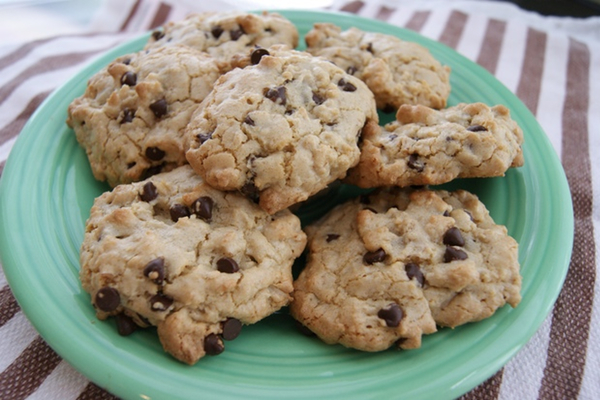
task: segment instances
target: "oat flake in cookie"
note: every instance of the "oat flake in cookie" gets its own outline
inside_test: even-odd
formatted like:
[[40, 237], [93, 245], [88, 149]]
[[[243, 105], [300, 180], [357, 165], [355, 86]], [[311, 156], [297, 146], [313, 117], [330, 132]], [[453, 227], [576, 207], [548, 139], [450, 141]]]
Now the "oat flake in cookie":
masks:
[[91, 210], [81, 250], [81, 280], [83, 288], [88, 292], [100, 319], [115, 316], [120, 334], [130, 333], [137, 326], [157, 325], [159, 338], [165, 350], [181, 361], [193, 364], [205, 355], [216, 355], [224, 350], [227, 340], [235, 339], [243, 325], [253, 324], [288, 304], [293, 290], [291, 264], [303, 251], [306, 240], [298, 218], [286, 210], [270, 216], [242, 195], [218, 191], [207, 185], [186, 165], [169, 172], [156, 175], [145, 181], [119, 186], [97, 198]]
[[187, 130], [190, 148], [186, 155], [193, 168], [211, 185], [222, 190], [238, 190], [259, 203], [267, 212], [272, 213], [302, 201], [323, 189], [332, 182], [345, 176], [348, 169], [358, 163], [359, 155], [358, 143], [360, 135], [377, 127], [378, 118], [373, 96], [364, 83], [325, 60], [305, 53], [274, 46], [268, 49], [269, 54], [253, 57], [257, 64], [231, 71], [220, 78], [200, 109], [194, 115]]
[[224, 72], [233, 67], [232, 63], [236, 55], [257, 47], [269, 47], [276, 44], [284, 45], [294, 49], [298, 44], [298, 31], [291, 21], [276, 13], [263, 12], [262, 14], [255, 14], [238, 11], [230, 12], [209, 12], [191, 15], [183, 20], [170, 22], [152, 33], [145, 48], [147, 49], [165, 46], [178, 45], [185, 45], [204, 52], [208, 53], [216, 59]]
[[84, 94], [69, 105], [67, 124], [74, 129], [78, 141], [86, 151], [95, 178], [101, 181], [107, 181], [110, 186], [137, 181], [162, 171], [167, 171], [186, 163], [183, 131], [192, 113], [211, 90], [213, 84], [220, 75], [216, 61], [210, 56], [182, 46], [173, 46], [121, 56], [91, 78]]
[[307, 51], [312, 54], [324, 57], [365, 82], [375, 95], [378, 108], [386, 110], [398, 108], [401, 104], [421, 104], [437, 109], [444, 108], [450, 92], [449, 74], [451, 69], [437, 61], [426, 48], [416, 43], [402, 40], [393, 36], [380, 33], [365, 32], [353, 27], [343, 32], [339, 26], [328, 23], [317, 23], [306, 36]]
[[448, 182], [456, 178], [492, 177], [503, 176], [509, 168], [522, 166], [524, 162], [522, 149], [523, 133], [520, 127], [510, 116], [509, 110], [501, 105], [490, 107], [482, 103], [467, 104], [463, 103], [440, 111], [423, 106], [402, 106], [397, 113], [397, 120], [375, 130], [368, 131], [363, 135], [361, 145], [361, 158], [359, 164], [348, 173], [347, 182], [364, 188], [384, 186], [436, 185]]
[[517, 242], [507, 235], [505, 227], [494, 224], [483, 204], [473, 195], [464, 191], [453, 192], [422, 190], [381, 189], [375, 193], [338, 206], [322, 219], [306, 229], [309, 239], [309, 253], [306, 267], [295, 282], [294, 299], [290, 307], [291, 314], [324, 341], [366, 351], [380, 351], [395, 345], [405, 349], [421, 347], [421, 335], [436, 332], [436, 325], [453, 327], [488, 317], [507, 302], [514, 307], [520, 302], [521, 279], [519, 271]]

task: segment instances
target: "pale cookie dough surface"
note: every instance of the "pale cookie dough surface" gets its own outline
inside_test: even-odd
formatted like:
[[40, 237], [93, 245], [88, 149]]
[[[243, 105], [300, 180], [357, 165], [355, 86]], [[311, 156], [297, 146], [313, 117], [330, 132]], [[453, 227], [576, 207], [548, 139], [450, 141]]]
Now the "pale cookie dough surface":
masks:
[[162, 346], [177, 359], [192, 364], [205, 355], [215, 355], [224, 350], [223, 340], [234, 339], [242, 325], [253, 324], [289, 303], [292, 290], [292, 263], [303, 251], [306, 241], [298, 218], [286, 210], [271, 216], [240, 194], [220, 192], [207, 185], [186, 165], [172, 171], [156, 175], [145, 181], [119, 186], [96, 199], [87, 222], [81, 253], [81, 267], [80, 276], [83, 288], [89, 293], [100, 320], [114, 315], [120, 321], [124, 318], [140, 326], [156, 325]]
[[307, 51], [312, 54], [324, 57], [365, 82], [375, 95], [378, 108], [385, 109], [394, 109], [403, 104], [420, 104], [439, 109], [444, 108], [450, 92], [449, 74], [450, 68], [443, 65], [432, 56], [428, 49], [416, 43], [405, 41], [390, 35], [379, 33], [365, 32], [353, 27], [343, 32], [338, 26], [328, 23], [317, 23], [306, 36]]
[[185, 164], [184, 129], [187, 125], [193, 112], [207, 95], [220, 74], [217, 64], [210, 56], [182, 46], [173, 46], [125, 55], [118, 58], [91, 78], [84, 94], [69, 105], [67, 124], [74, 129], [78, 142], [86, 151], [95, 178], [101, 181], [107, 181], [110, 186], [138, 181], [161, 171], [167, 171]]
[[384, 350], [395, 344], [406, 349], [420, 347], [422, 335], [436, 332], [436, 325], [453, 327], [488, 317], [507, 302], [514, 307], [519, 303], [521, 280], [518, 261], [518, 247], [516, 241], [508, 236], [505, 227], [494, 224], [483, 204], [473, 195], [465, 191], [449, 192], [444, 191], [387, 189], [340, 205], [322, 219], [306, 229], [309, 239], [309, 253], [306, 267], [295, 282], [294, 299], [290, 307], [293, 316], [327, 343], [339, 343], [348, 347], [369, 351]]
[[481, 103], [467, 104], [463, 103], [440, 111], [422, 106], [402, 106], [397, 113], [397, 120], [386, 125], [377, 131], [373, 130], [363, 135], [361, 145], [361, 158], [359, 164], [348, 173], [347, 182], [363, 187], [426, 185], [433, 185], [445, 183], [457, 178], [492, 177], [503, 176], [509, 168], [522, 166], [524, 162], [522, 149], [523, 133], [520, 127], [510, 116], [509, 110], [501, 105], [490, 107]]
[[357, 163], [360, 155], [357, 143], [361, 134], [377, 127], [378, 118], [373, 96], [364, 83], [325, 60], [308, 54], [274, 46], [253, 65], [231, 71], [220, 78], [200, 109], [195, 113], [187, 129], [190, 149], [186, 155], [193, 168], [211, 185], [222, 190], [238, 190], [258, 202], [263, 209], [272, 213], [305, 200], [337, 179], [344, 177], [348, 169]]
[[232, 68], [236, 56], [256, 47], [269, 47], [273, 45], [285, 45], [292, 49], [298, 45], [298, 31], [292, 22], [279, 14], [264, 12], [260, 14], [255, 14], [237, 11], [229, 12], [209, 12], [191, 15], [183, 20], [166, 23], [162, 28], [153, 32], [146, 45], [146, 49], [180, 44], [192, 47], [200, 51], [208, 53], [216, 59], [224, 72]]

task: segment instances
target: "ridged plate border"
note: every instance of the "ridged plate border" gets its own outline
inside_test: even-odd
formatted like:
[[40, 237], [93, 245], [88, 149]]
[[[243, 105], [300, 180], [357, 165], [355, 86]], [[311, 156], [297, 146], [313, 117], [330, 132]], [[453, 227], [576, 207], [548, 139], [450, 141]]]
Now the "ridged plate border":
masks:
[[[447, 187], [468, 189], [478, 194], [498, 223], [506, 224], [510, 234], [519, 241], [523, 280], [523, 301], [515, 310], [505, 306], [490, 319], [454, 329], [445, 329], [424, 338], [422, 349], [400, 352], [393, 350], [372, 354], [327, 345], [298, 333], [285, 310], [243, 330], [239, 338], [227, 344], [226, 352], [217, 357], [207, 357], [192, 367], [176, 362], [163, 352], [154, 331], [137, 332], [128, 338], [120, 337], [111, 322], [96, 321], [87, 293], [82, 292], [78, 279], [78, 253], [85, 221], [94, 198], [107, 188], [93, 179], [85, 154], [65, 124], [66, 109], [71, 100], [83, 93], [88, 78], [119, 55], [141, 49], [148, 35], [118, 47], [93, 62], [51, 95], [38, 109], [20, 134], [7, 163], [0, 184], [0, 253], [7, 278], [22, 309], [43, 337], [61, 356], [98, 385], [123, 398], [132, 399], [191, 399], [206, 396], [213, 399], [239, 398], [282, 399], [331, 398], [360, 399], [371, 398], [452, 399], [468, 391], [497, 371], [532, 337], [550, 311], [559, 293], [567, 271], [573, 242], [573, 219], [571, 197], [562, 167], [549, 141], [533, 116], [513, 94], [485, 70], [447, 47], [412, 32], [377, 21], [346, 14], [302, 11], [280, 11], [294, 22], [303, 36], [315, 22], [332, 22], [344, 28], [355, 26], [362, 30], [384, 32], [428, 47], [437, 59], [452, 67], [450, 105], [462, 102], [480, 102], [506, 105], [525, 132], [525, 166], [508, 172], [504, 178], [456, 181]], [[333, 195], [316, 205], [319, 212], [357, 192], [341, 186]]]

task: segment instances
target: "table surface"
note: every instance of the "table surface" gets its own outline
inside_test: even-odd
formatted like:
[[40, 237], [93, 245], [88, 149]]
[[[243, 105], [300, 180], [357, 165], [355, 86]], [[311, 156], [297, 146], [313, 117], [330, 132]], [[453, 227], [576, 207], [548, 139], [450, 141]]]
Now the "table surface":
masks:
[[[443, 43], [483, 66], [520, 98], [537, 118], [561, 159], [570, 186], [575, 215], [575, 242], [569, 272], [562, 291], [552, 312], [536, 334], [507, 365], [475, 389], [464, 395], [463, 399], [600, 399], [600, 289], [598, 270], [599, 261], [600, 183], [600, 76], [600, 24], [598, 1], [515, 1], [521, 8], [504, 1], [432, 0], [399, 1], [389, 0], [358, 1], [322, 0], [327, 9], [348, 12], [414, 30], [425, 36]], [[28, 1], [0, 0], [0, 174], [22, 127], [35, 109], [51, 92], [98, 55], [116, 45], [170, 20], [179, 20], [191, 11], [223, 10], [232, 8], [230, 1], [214, 0], [210, 2], [135, 0], [32, 0]], [[49, 347], [30, 324], [12, 294], [4, 273], [0, 270], [0, 399], [110, 399], [115, 398], [75, 370]], [[76, 50], [62, 48], [60, 37], [81, 38]], [[256, 8], [249, 0], [234, 3], [239, 7]], [[307, 0], [302, 4], [313, 7], [316, 3]], [[263, 5], [284, 3], [264, 0]], [[532, 8], [540, 13], [524, 11]]]

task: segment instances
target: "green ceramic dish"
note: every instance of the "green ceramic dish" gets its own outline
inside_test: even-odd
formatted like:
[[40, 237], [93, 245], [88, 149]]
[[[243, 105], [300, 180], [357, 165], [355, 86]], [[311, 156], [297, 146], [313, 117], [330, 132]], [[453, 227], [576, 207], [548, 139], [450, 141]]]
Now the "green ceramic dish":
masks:
[[[427, 46], [441, 62], [452, 67], [452, 92], [449, 103], [476, 102], [507, 105], [525, 132], [525, 167], [508, 171], [504, 178], [456, 181], [450, 187], [465, 188], [478, 194], [498, 223], [504, 224], [519, 243], [523, 278], [522, 303], [515, 309], [505, 306], [490, 319], [453, 329], [445, 329], [424, 338], [421, 349], [401, 352], [394, 350], [371, 354], [328, 345], [298, 333], [285, 310], [243, 330], [237, 341], [227, 343], [227, 350], [219, 356], [205, 358], [192, 367], [179, 363], [164, 353], [153, 330], [139, 331], [125, 338], [118, 335], [112, 322], [101, 322], [96, 319], [87, 294], [82, 291], [78, 278], [79, 262], [78, 254], [85, 222], [94, 198], [108, 188], [93, 179], [85, 154], [65, 124], [67, 105], [83, 92], [88, 78], [117, 56], [141, 49], [147, 36], [118, 47], [84, 69], [49, 97], [31, 118], [16, 143], [5, 168], [0, 187], [0, 252], [7, 278], [24, 312], [47, 342], [72, 365], [100, 386], [123, 398], [163, 399], [226, 398], [294, 399], [323, 398], [363, 399], [367, 398], [450, 399], [465, 393], [500, 369], [534, 334], [550, 311], [559, 293], [568, 267], [573, 239], [572, 204], [564, 173], [551, 144], [532, 115], [516, 97], [485, 70], [448, 48], [409, 31], [380, 22], [343, 14], [291, 11], [282, 13], [294, 22], [303, 36], [316, 21], [329, 21], [346, 28], [354, 26], [364, 30], [385, 32]], [[347, 187], [341, 187], [317, 206], [319, 212], [357, 192]], [[301, 211], [306, 220], [316, 217], [304, 207]]]

